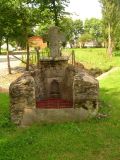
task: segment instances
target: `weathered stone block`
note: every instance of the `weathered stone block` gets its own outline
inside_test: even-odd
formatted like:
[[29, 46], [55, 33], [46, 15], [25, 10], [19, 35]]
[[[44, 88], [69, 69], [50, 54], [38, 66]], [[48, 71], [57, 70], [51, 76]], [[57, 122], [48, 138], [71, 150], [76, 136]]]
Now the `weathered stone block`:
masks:
[[10, 99], [10, 105], [11, 115], [11, 119], [15, 124], [19, 124], [21, 123], [24, 112], [24, 109], [27, 108], [35, 108], [36, 104], [35, 91], [35, 84], [34, 80], [32, 76], [29, 75], [31, 74], [26, 74], [20, 77], [15, 81], [12, 83], [11, 84], [9, 89]]
[[79, 72], [76, 76], [75, 74], [73, 85], [73, 94], [74, 108], [79, 108], [81, 107], [87, 110], [98, 110], [98, 104], [99, 88], [99, 84], [97, 80], [93, 77], [87, 73], [82, 71], [83, 72]]

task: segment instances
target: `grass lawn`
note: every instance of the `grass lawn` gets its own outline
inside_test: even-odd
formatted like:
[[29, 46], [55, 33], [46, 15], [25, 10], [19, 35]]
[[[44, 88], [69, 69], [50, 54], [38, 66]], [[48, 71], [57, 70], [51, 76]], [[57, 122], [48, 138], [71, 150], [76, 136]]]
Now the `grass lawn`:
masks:
[[[106, 50], [107, 49], [101, 48], [87, 48], [83, 49], [74, 49], [76, 56], [76, 61], [83, 63], [86, 66], [84, 67], [91, 68], [99, 68], [103, 70], [106, 70], [112, 67], [116, 66], [120, 66], [120, 51], [114, 52], [114, 56], [111, 58], [107, 55]], [[72, 51], [72, 49], [67, 49], [65, 50], [64, 51], [64, 52], [69, 53], [73, 52]]]
[[4, 94], [0, 94], [0, 160], [98, 160], [96, 159], [103, 160], [120, 160], [120, 71], [116, 71], [116, 72], [110, 75], [106, 78], [100, 81], [100, 97], [102, 101], [102, 105], [101, 112], [108, 114], [108, 117], [104, 119], [94, 119], [78, 123], [51, 124], [34, 125], [28, 128], [19, 128], [13, 125], [9, 122], [8, 95]]

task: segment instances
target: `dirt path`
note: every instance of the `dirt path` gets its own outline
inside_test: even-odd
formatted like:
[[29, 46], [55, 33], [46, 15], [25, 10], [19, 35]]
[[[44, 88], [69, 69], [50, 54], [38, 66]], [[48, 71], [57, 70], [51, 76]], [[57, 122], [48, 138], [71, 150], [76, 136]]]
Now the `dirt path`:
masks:
[[7, 75], [9, 74], [3, 75], [1, 76], [0, 74], [0, 92], [8, 92], [9, 87], [12, 81], [13, 81], [17, 78], [23, 74], [21, 73], [14, 73], [10, 75]]
[[19, 67], [20, 65], [20, 61], [13, 61], [12, 63], [11, 61], [12, 73], [11, 75], [8, 74], [7, 63], [8, 62], [0, 62], [0, 92], [8, 92], [9, 88], [9, 86], [11, 83], [13, 81], [24, 73], [25, 69], [23, 67]]

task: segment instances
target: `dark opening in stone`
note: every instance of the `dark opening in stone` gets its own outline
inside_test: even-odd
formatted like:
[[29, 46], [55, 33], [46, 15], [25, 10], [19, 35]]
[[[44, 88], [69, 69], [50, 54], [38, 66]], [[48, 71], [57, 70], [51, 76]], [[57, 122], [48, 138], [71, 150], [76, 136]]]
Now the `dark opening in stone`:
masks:
[[50, 98], [60, 98], [61, 97], [60, 92], [60, 88], [59, 84], [57, 80], [53, 80], [51, 83], [50, 90]]

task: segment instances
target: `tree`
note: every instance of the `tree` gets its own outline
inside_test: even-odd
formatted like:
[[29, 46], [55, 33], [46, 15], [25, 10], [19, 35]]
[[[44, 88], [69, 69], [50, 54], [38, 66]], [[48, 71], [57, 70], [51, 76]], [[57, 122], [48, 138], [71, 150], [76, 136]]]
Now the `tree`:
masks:
[[115, 34], [116, 30], [117, 32], [117, 27], [119, 26], [118, 24], [120, 21], [120, 15], [119, 11], [120, 7], [120, 3], [119, 0], [100, 0], [100, 1], [102, 5], [102, 11], [104, 23], [105, 29], [106, 27], [106, 32], [107, 36], [108, 46], [107, 51], [110, 56], [112, 56], [113, 46], [114, 48]]
[[[37, 25], [41, 25], [44, 24], [50, 20], [52, 16], [52, 20], [53, 19], [51, 22], [53, 23], [53, 20], [56, 25], [60, 24], [59, 23], [59, 21], [61, 18], [65, 13], [65, 6], [68, 4], [69, 0], [44, 0], [46, 1], [40, 0], [1, 0], [0, 3], [0, 31], [1, 29], [0, 38], [0, 46], [1, 44], [3, 36], [6, 39], [7, 45], [8, 46], [9, 40], [15, 40], [18, 42], [16, 43], [21, 43], [25, 44], [26, 42], [27, 50], [27, 61], [26, 70], [29, 70], [29, 52], [28, 37], [34, 34], [34, 30]], [[10, 70], [9, 55], [9, 50], [8, 53], [8, 67]], [[9, 73], [11, 72], [9, 69]], [[9, 49], [7, 46], [8, 51]]]
[[8, 71], [10, 75], [11, 73], [10, 63], [9, 54], [9, 45], [8, 45], [10, 37], [12, 37], [14, 30], [14, 29], [16, 22], [17, 18], [16, 20], [16, 12], [14, 6], [15, 6], [15, 2], [14, 2], [11, 0], [7, 1], [5, 0], [1, 0], [0, 3], [0, 22], [1, 32], [0, 34], [1, 40], [3, 36], [6, 40], [7, 46], [7, 53], [8, 67]]
[[71, 18], [63, 17], [65, 18], [61, 19], [60, 24], [59, 23], [60, 28], [65, 35], [66, 41], [70, 41], [74, 38], [73, 35], [74, 37], [73, 30], [73, 25], [74, 23], [72, 19]]
[[82, 33], [83, 35], [84, 30], [83, 29], [83, 21], [79, 19], [73, 21], [73, 26], [74, 38], [77, 40]]
[[86, 19], [85, 21], [84, 28], [84, 32], [90, 34], [92, 38], [98, 45], [99, 47], [103, 41], [103, 24], [102, 20], [96, 19], [97, 18], [92, 18], [90, 19]]
[[116, 28], [114, 41], [114, 46], [116, 50], [120, 50], [120, 23], [118, 23], [117, 30]]
[[22, 36], [22, 41], [27, 44], [27, 62], [26, 69], [29, 70], [29, 47], [27, 42], [29, 35], [32, 31], [33, 26], [34, 28], [35, 22], [33, 17], [33, 11], [32, 7], [27, 4], [27, 0], [14, 0], [16, 1], [8, 0], [1, 0], [0, 3], [1, 3], [0, 8], [1, 17], [0, 18], [0, 22], [2, 30], [1, 35], [2, 37], [3, 35], [6, 40], [7, 44], [7, 51], [8, 63], [8, 67], [9, 73], [11, 73], [10, 64], [9, 55], [9, 51], [8, 44], [10, 39], [20, 40]]
[[81, 43], [81, 47], [84, 47], [85, 43], [90, 41], [93, 40], [91, 34], [87, 33], [85, 33], [81, 35], [79, 39], [80, 43]]
[[79, 38], [79, 37], [83, 32], [83, 23], [80, 19], [76, 20], [73, 20], [73, 19], [69, 17], [69, 18], [67, 17], [63, 17], [65, 18], [61, 19], [60, 24], [61, 25], [59, 25], [61, 29], [64, 33], [66, 38], [66, 43], [67, 41], [70, 42], [71, 46], [71, 47], [76, 43]]
[[40, 11], [45, 11], [43, 12], [47, 15], [47, 19], [48, 18], [54, 19], [53, 20], [56, 26], [59, 26], [59, 22], [62, 17], [66, 14], [69, 14], [65, 12], [65, 7], [68, 5], [69, 1], [70, 0], [44, 0], [46, 1], [40, 0], [35, 0], [34, 3], [36, 3], [39, 7]]
[[26, 69], [28, 72], [29, 68], [29, 57], [30, 53], [29, 48], [28, 38], [32, 28], [33, 27], [35, 22], [32, 20], [33, 16], [32, 7], [30, 7], [26, 2], [28, 1], [22, 0], [18, 0], [18, 5], [17, 9], [19, 24], [21, 26], [22, 30], [22, 34], [26, 43], [27, 54], [27, 58]]

